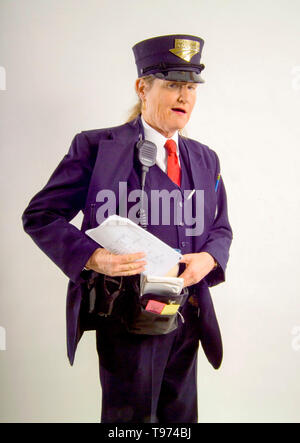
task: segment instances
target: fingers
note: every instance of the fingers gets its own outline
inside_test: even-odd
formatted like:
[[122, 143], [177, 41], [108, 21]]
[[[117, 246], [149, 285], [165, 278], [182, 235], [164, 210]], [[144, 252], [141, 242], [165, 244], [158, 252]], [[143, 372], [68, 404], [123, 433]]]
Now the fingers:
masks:
[[139, 268], [136, 268], [132, 270], [126, 271], [120, 271], [116, 273], [116, 275], [121, 276], [129, 276], [139, 274], [146, 270], [144, 266], [140, 266]]
[[140, 272], [145, 269], [146, 261], [138, 261], [140, 262], [129, 263], [123, 264], [118, 266], [117, 272], [121, 272], [124, 273], [133, 271], [137, 273]]
[[137, 266], [133, 264], [129, 265], [124, 265], [122, 269], [118, 268], [119, 267], [112, 268], [106, 272], [107, 275], [114, 276], [127, 276], [139, 274], [144, 271], [145, 271], [145, 266], [144, 264], [140, 265], [140, 264]]
[[132, 270], [140, 266], [141, 265], [145, 265], [146, 261], [141, 259], [146, 256], [145, 255], [144, 253], [135, 253], [135, 254], [113, 255], [111, 257], [111, 263], [119, 270], [123, 271], [128, 270]]
[[196, 258], [196, 254], [187, 254], [183, 257], [183, 261], [186, 265], [185, 269], [179, 277], [184, 279], [184, 287], [193, 285], [199, 282], [205, 275], [200, 264]]
[[184, 287], [196, 284], [202, 280], [213, 268], [214, 264], [214, 259], [208, 252], [204, 252], [197, 253], [185, 254], [180, 261], [181, 263], [185, 263], [186, 267], [183, 273], [179, 277], [184, 279]]
[[191, 285], [194, 284], [191, 277], [190, 267], [189, 265], [192, 259], [192, 254], [185, 254], [181, 259], [179, 262], [180, 263], [184, 263], [187, 265], [185, 269], [182, 273], [182, 274], [177, 277], [179, 278], [183, 278], [184, 280], [183, 288]]
[[195, 275], [189, 272], [184, 271], [179, 277], [184, 279], [184, 283], [183, 287], [185, 287], [193, 285], [197, 283], [202, 279], [200, 278], [199, 280], [199, 276], [195, 277]]
[[145, 253], [136, 253], [134, 254], [128, 254], [116, 256], [115, 261], [116, 259], [116, 267], [114, 271], [120, 276], [128, 276], [138, 274], [145, 270], [146, 261], [141, 259], [145, 257]]
[[197, 264], [190, 263], [192, 264], [187, 265], [186, 269], [183, 272], [179, 277], [184, 279], [184, 287], [193, 285], [199, 283], [205, 276], [209, 272], [207, 272], [202, 268], [201, 267], [196, 265]]
[[99, 257], [99, 267], [101, 273], [111, 276], [128, 276], [138, 274], [145, 270], [146, 261], [141, 259], [145, 257], [145, 253], [134, 253], [130, 254], [125, 254], [121, 255], [113, 254], [106, 254]]
[[130, 263], [135, 262], [135, 261], [145, 257], [146, 254], [142, 252], [138, 252], [140, 253], [125, 254], [121, 255], [115, 255], [116, 258], [119, 263], [122, 264]]

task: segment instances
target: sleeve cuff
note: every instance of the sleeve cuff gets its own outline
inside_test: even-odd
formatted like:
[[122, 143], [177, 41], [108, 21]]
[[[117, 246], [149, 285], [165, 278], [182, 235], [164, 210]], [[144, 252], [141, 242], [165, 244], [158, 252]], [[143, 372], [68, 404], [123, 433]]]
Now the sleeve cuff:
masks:
[[207, 247], [200, 252], [206, 252], [210, 254], [214, 259], [216, 264], [212, 271], [204, 277], [204, 279], [207, 283], [209, 287], [215, 286], [216, 285], [225, 281], [225, 266], [227, 265], [222, 266], [222, 261], [216, 257], [214, 253], [210, 250]]

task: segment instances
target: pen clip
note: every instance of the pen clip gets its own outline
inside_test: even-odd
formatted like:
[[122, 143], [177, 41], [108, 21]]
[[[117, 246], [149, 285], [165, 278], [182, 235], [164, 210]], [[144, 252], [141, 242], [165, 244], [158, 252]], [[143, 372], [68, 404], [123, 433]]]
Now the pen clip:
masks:
[[220, 172], [217, 177], [215, 188], [215, 192], [217, 192], [218, 187], [221, 175]]
[[187, 198], [187, 200], [191, 199], [191, 198], [195, 192], [195, 189], [193, 189], [190, 193]]

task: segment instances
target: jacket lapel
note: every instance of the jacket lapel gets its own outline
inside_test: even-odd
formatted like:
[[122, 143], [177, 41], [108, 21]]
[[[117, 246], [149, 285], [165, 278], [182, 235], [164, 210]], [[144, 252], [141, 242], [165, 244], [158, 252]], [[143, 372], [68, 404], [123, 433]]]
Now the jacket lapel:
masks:
[[194, 141], [181, 137], [179, 139], [179, 145], [182, 143], [186, 148], [187, 154], [188, 154], [191, 171], [194, 184], [194, 188], [198, 190], [207, 190], [211, 184], [212, 174], [203, 163], [202, 157], [198, 146], [192, 142]]
[[[93, 177], [93, 181], [90, 185], [90, 190], [91, 194], [89, 199], [91, 203], [94, 201], [98, 191], [107, 189], [113, 191], [117, 202], [124, 198], [123, 192], [119, 197], [119, 182], [127, 182], [129, 176], [133, 168], [135, 145], [139, 138], [140, 128], [138, 119], [126, 124], [111, 132], [111, 139], [101, 140], [99, 142], [99, 152], [95, 166], [95, 172]], [[126, 190], [122, 187], [121, 187], [121, 192]]]

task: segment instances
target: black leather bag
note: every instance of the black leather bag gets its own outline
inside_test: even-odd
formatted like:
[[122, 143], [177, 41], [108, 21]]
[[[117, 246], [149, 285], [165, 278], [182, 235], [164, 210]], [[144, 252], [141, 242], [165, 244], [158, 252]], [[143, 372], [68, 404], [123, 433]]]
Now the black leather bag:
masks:
[[184, 322], [182, 315], [179, 310], [178, 310], [172, 314], [160, 314], [147, 310], [146, 309], [147, 303], [151, 300], [166, 304], [167, 305], [177, 305], [182, 306], [185, 302], [188, 296], [188, 292], [185, 288], [180, 295], [176, 296], [172, 294], [159, 295], [148, 293], [144, 294], [139, 300], [139, 311], [132, 324], [127, 327], [128, 331], [135, 334], [159, 335], [170, 333], [178, 327], [178, 317], [180, 316]]
[[160, 295], [148, 293], [140, 297], [139, 275], [128, 277], [107, 277], [99, 274], [89, 281], [88, 300], [88, 314], [94, 318], [94, 323], [97, 323], [97, 318], [110, 317], [124, 324], [128, 332], [135, 334], [158, 335], [167, 334], [175, 330], [178, 326], [178, 316], [182, 316], [179, 310], [173, 314], [166, 315], [158, 314], [145, 309], [149, 300], [157, 301], [169, 305], [174, 304], [182, 306], [185, 302], [188, 296], [188, 291], [185, 287], [180, 295], [168, 294]]

